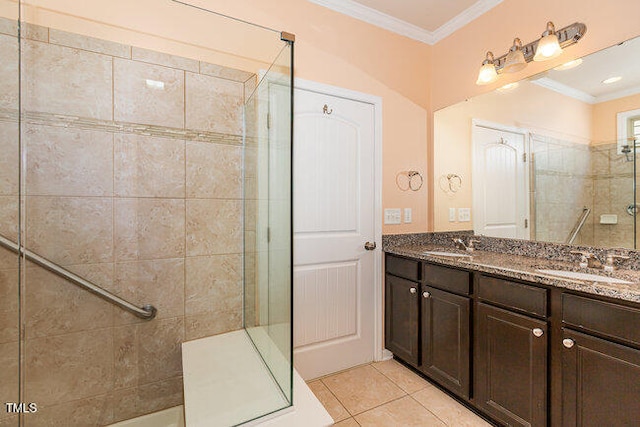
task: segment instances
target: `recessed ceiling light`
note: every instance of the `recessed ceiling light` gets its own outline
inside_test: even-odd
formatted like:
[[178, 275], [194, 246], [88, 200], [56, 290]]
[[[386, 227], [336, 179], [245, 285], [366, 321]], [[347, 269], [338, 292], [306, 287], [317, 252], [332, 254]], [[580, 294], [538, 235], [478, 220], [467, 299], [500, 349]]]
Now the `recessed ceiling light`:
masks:
[[498, 89], [497, 90], [501, 92], [504, 92], [512, 90], [518, 87], [520, 83], [516, 82], [512, 82], [514, 83], [510, 83], [503, 86]]
[[601, 82], [604, 84], [611, 84], [619, 81], [623, 78], [620, 76], [614, 76], [616, 77], [611, 77], [606, 79]]
[[561, 71], [570, 69], [574, 68], [578, 66], [583, 62], [581, 58], [577, 58], [579, 59], [572, 60], [554, 68], [554, 70]]

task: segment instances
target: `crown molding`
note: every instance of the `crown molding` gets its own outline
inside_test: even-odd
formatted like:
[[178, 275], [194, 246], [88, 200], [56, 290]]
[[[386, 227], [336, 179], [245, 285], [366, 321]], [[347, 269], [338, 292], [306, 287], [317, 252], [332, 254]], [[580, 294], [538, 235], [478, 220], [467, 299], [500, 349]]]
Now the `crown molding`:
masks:
[[468, 24], [504, 1], [502, 0], [478, 0], [473, 5], [466, 9], [432, 32], [435, 43], [445, 38], [454, 32]]
[[530, 81], [535, 84], [561, 94], [578, 100], [589, 104], [593, 104], [597, 103], [597, 98], [587, 93], [577, 89], [571, 87], [556, 81], [547, 77], [543, 77]]
[[637, 87], [633, 87], [614, 92], [613, 92], [596, 97], [596, 103], [599, 103], [613, 100], [633, 95], [640, 93], [640, 86], [635, 86]]
[[307, 0], [311, 2], [368, 23], [385, 29], [395, 33], [427, 44], [432, 45], [464, 26], [503, 1], [504, 0], [478, 0], [471, 6], [450, 20], [434, 31], [429, 31], [407, 22], [361, 4], [351, 0]]

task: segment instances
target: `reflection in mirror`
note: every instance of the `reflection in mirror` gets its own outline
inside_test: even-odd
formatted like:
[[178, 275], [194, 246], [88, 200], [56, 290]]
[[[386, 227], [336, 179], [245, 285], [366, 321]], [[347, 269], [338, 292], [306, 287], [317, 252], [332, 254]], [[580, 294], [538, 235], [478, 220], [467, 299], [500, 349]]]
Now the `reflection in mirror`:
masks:
[[[636, 38], [510, 85], [435, 112], [434, 167], [434, 183], [454, 174], [459, 175], [464, 183], [457, 192], [443, 191], [436, 185], [434, 197], [434, 227], [436, 231], [474, 230], [478, 234], [601, 247], [638, 248], [636, 233], [636, 145], [640, 140], [640, 38]], [[458, 210], [472, 207], [471, 221], [461, 221]]]

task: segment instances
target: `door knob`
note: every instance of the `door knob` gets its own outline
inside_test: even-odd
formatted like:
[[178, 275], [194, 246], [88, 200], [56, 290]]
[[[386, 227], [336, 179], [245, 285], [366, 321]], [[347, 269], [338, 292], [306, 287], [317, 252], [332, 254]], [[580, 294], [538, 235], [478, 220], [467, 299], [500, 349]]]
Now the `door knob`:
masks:
[[410, 293], [413, 294], [414, 294], [418, 291], [417, 290], [415, 287], [411, 287], [410, 289]]
[[572, 348], [573, 347], [575, 343], [574, 340], [568, 338], [564, 338], [562, 342], [564, 346], [564, 347], [568, 348]]
[[422, 293], [424, 294], [422, 294], [424, 298], [428, 298], [430, 297], [430, 293], [426, 291], [424, 292]]
[[532, 331], [533, 335], [537, 337], [541, 337], [544, 333], [544, 331], [540, 328], [534, 328]]
[[369, 251], [375, 250], [377, 246], [375, 242], [366, 242], [364, 246], [365, 249]]

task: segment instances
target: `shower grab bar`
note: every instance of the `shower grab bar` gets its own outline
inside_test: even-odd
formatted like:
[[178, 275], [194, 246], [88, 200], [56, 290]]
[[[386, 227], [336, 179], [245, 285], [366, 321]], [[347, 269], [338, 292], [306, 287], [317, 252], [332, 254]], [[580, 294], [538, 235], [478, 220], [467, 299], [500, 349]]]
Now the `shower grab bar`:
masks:
[[584, 207], [582, 212], [576, 223], [566, 239], [565, 244], [573, 244], [578, 234], [581, 230], [589, 215], [591, 211], [591, 209], [587, 207]]
[[43, 257], [26, 249], [20, 245], [5, 237], [0, 234], [0, 246], [5, 248], [19, 255], [23, 255], [28, 260], [34, 263], [80, 287], [133, 314], [141, 319], [150, 320], [156, 317], [157, 309], [152, 305], [148, 304], [141, 307], [138, 307], [79, 276]]

